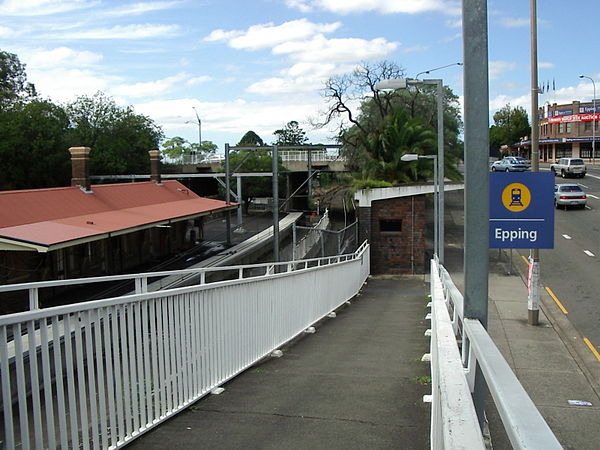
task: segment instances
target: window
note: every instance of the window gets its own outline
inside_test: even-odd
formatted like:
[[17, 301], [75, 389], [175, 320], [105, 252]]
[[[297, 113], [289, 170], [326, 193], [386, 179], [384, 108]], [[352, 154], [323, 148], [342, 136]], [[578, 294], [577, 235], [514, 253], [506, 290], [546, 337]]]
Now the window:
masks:
[[565, 124], [566, 126], [566, 133], [568, 133], [568, 134], [572, 132], [572, 123], [567, 123]]
[[379, 224], [380, 233], [381, 232], [401, 232], [402, 230], [402, 220], [400, 219], [380, 219]]
[[565, 132], [565, 125], [564, 123], [560, 123], [559, 126], [559, 130], [557, 131], [561, 134]]

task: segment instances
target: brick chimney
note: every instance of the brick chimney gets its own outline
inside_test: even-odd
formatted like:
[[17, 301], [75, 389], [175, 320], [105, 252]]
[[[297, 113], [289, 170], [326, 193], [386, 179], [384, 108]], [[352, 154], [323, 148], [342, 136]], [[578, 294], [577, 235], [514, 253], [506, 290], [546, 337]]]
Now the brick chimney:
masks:
[[159, 185], [161, 184], [160, 161], [160, 150], [154, 149], [148, 152], [150, 156], [151, 175], [150, 179]]
[[71, 153], [72, 173], [71, 186], [79, 186], [86, 191], [91, 191], [91, 184], [89, 176], [89, 154], [91, 150], [89, 147], [70, 147], [69, 152]]

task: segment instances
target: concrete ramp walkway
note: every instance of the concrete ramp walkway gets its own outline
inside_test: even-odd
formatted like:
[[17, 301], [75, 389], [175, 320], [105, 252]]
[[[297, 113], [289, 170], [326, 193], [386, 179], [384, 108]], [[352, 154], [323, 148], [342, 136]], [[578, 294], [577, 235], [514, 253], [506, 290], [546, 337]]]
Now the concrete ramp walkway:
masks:
[[190, 408], [134, 441], [126, 448], [139, 449], [415, 449], [429, 449], [429, 404], [422, 403], [422, 395], [430, 393], [428, 364], [420, 361], [421, 356], [429, 351], [429, 338], [423, 337], [430, 321], [425, 320], [428, 288], [422, 276], [379, 279], [371, 278], [361, 294], [337, 312], [337, 317], [324, 320], [316, 326], [316, 333], [308, 334], [283, 349], [283, 357], [270, 359], [251, 368], [225, 385], [223, 394], [204, 397]]

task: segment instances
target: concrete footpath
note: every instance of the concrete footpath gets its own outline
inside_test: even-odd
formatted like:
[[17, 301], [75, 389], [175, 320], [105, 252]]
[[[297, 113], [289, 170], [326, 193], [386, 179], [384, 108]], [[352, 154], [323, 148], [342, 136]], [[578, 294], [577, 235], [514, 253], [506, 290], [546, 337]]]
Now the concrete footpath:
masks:
[[[600, 363], [550, 296], [545, 290], [541, 290], [541, 306], [538, 326], [528, 325], [526, 278], [522, 275], [528, 272], [525, 261], [516, 262], [519, 272], [513, 275], [506, 275], [502, 265], [492, 259], [489, 283], [489, 333], [557, 438], [566, 449], [600, 449]], [[501, 431], [496, 430], [493, 448], [512, 448]], [[575, 400], [590, 402], [592, 406], [578, 406], [569, 402]]]
[[316, 326], [316, 334], [307, 334], [282, 350], [284, 357], [267, 359], [224, 385], [225, 391], [219, 395], [209, 395], [185, 411], [134, 441], [127, 447], [133, 449], [350, 449], [424, 449], [429, 447], [429, 405], [422, 402], [423, 395], [430, 393], [428, 364], [421, 362], [421, 356], [429, 351], [429, 338], [423, 337], [430, 321], [425, 320], [428, 286], [422, 276], [409, 277], [371, 278], [360, 295], [339, 310], [336, 318], [326, 319]]
[[[492, 338], [554, 433], [565, 449], [597, 450], [600, 446], [600, 362], [585, 344], [577, 331], [545, 290], [540, 290], [541, 307], [538, 326], [528, 325], [527, 295], [527, 263], [514, 252], [511, 271], [507, 254], [494, 249], [489, 251], [488, 330]], [[446, 194], [445, 222], [446, 240], [445, 265], [457, 287], [464, 293], [463, 248], [464, 221], [462, 192], [451, 192]], [[499, 417], [490, 399], [486, 407], [494, 449], [511, 449]], [[591, 402], [592, 406], [578, 406], [569, 404], [569, 400], [579, 400]]]

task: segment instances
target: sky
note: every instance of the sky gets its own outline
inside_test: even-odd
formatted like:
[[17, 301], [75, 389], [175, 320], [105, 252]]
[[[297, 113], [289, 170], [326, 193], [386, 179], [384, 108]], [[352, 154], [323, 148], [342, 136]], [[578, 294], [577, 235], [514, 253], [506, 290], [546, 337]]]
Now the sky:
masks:
[[[249, 129], [255, 132], [268, 144], [275, 140], [273, 132], [295, 119], [313, 143], [334, 143], [335, 130], [310, 126], [328, 108], [321, 91], [327, 78], [350, 72], [359, 64], [390, 60], [404, 69], [407, 77], [414, 77], [417, 73], [462, 61], [461, 1], [450, 0], [155, 0], [142, 1], [72, 0], [0, 0], [0, 50], [15, 53], [26, 66], [28, 79], [42, 96], [60, 104], [101, 90], [122, 106], [133, 105], [135, 112], [149, 116], [162, 128], [167, 138], [178, 136], [197, 143], [199, 130], [196, 111], [201, 122], [201, 139], [213, 141], [222, 153], [225, 142], [234, 146]], [[539, 81], [551, 89], [539, 97], [539, 104], [590, 101], [594, 93], [591, 80], [578, 78], [582, 73], [597, 81], [600, 95], [600, 53], [594, 33], [600, 11], [599, 0], [580, 0], [571, 3], [557, 0], [537, 0]], [[530, 109], [530, 2], [523, 0], [489, 0], [488, 7], [490, 115], [507, 104]], [[454, 65], [430, 73], [429, 78], [441, 78], [463, 101], [463, 67]]]

